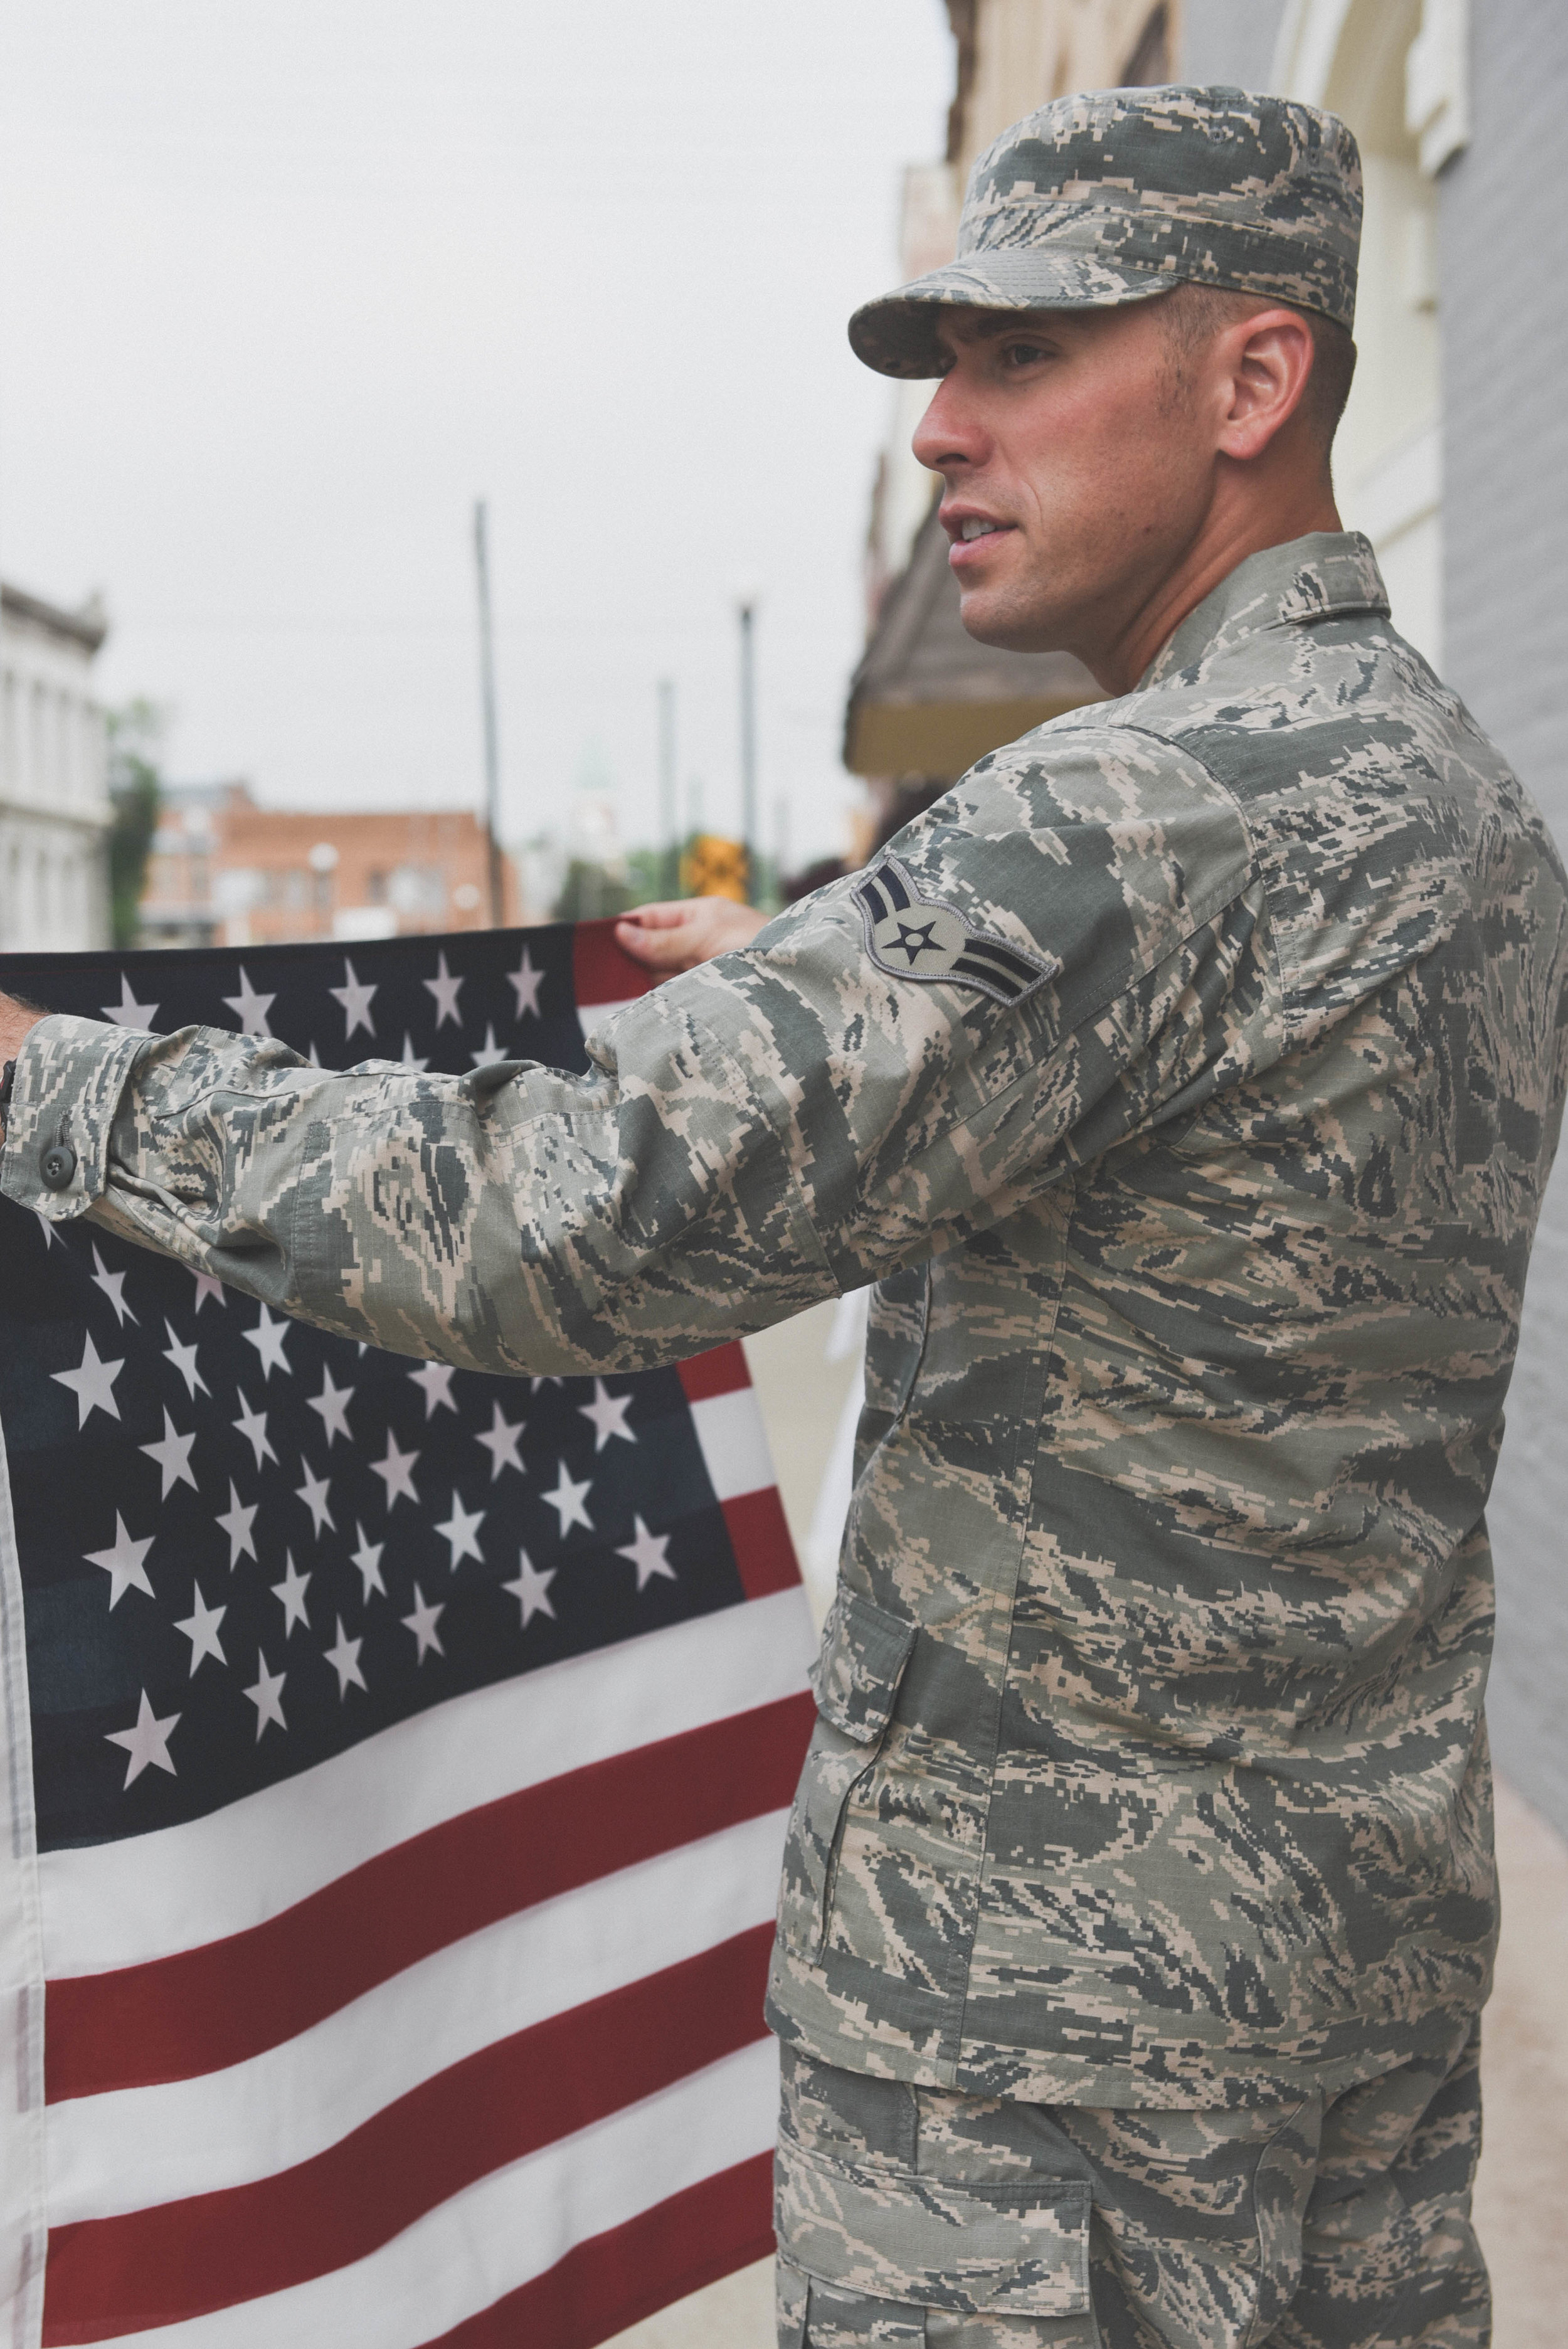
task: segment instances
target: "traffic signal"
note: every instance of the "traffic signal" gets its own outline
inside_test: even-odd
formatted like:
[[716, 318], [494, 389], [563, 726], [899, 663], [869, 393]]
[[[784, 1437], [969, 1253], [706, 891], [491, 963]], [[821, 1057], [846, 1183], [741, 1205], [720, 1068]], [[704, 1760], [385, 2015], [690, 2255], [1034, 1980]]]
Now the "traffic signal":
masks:
[[681, 886], [684, 895], [719, 895], [743, 904], [749, 901], [749, 874], [748, 854], [742, 843], [708, 833], [696, 833], [691, 837], [681, 861]]

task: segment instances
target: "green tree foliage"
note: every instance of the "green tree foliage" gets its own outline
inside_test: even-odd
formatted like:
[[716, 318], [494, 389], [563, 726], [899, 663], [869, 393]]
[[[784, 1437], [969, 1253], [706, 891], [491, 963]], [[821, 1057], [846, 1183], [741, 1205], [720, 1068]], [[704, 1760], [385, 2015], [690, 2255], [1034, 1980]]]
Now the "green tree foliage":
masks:
[[161, 783], [158, 757], [163, 730], [163, 714], [147, 700], [137, 699], [108, 714], [108, 787], [113, 816], [108, 847], [112, 940], [118, 949], [136, 945], [147, 861], [159, 816]]

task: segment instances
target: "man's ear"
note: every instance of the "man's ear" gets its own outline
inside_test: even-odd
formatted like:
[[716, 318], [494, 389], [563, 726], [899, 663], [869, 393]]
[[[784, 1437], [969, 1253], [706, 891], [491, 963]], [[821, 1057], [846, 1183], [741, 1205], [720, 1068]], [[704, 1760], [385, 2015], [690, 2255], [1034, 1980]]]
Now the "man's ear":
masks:
[[1259, 313], [1238, 323], [1219, 339], [1225, 364], [1230, 399], [1217, 444], [1220, 453], [1245, 461], [1258, 458], [1300, 407], [1312, 372], [1316, 349], [1309, 325], [1294, 312], [1282, 309]]

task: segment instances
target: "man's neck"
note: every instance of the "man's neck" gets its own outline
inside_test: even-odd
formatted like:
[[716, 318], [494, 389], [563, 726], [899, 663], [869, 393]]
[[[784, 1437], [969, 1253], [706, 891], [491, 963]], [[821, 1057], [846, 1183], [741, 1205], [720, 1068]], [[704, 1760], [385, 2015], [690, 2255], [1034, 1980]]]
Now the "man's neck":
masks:
[[1080, 649], [1080, 655], [1106, 691], [1115, 697], [1131, 690], [1182, 621], [1242, 563], [1253, 554], [1316, 532], [1338, 533], [1344, 529], [1330, 485], [1326, 481], [1312, 492], [1283, 503], [1274, 500], [1261, 512], [1255, 501], [1216, 502], [1191, 546], [1111, 643]]

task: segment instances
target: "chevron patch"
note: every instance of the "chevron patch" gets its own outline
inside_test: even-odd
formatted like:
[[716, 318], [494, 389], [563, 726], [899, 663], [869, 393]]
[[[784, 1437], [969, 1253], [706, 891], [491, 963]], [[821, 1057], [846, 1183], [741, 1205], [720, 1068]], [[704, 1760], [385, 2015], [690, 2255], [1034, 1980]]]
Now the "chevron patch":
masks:
[[876, 966], [892, 976], [967, 986], [1006, 1004], [1015, 1004], [1061, 968], [1059, 957], [1041, 957], [971, 925], [956, 907], [922, 894], [907, 869], [892, 855], [883, 855], [865, 874], [853, 890], [865, 923], [868, 953]]

